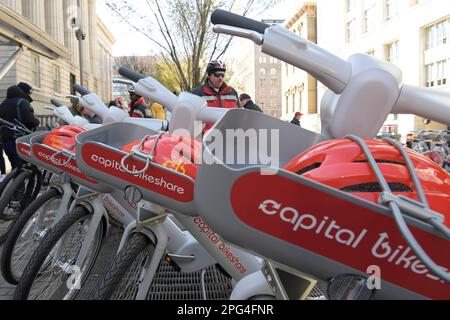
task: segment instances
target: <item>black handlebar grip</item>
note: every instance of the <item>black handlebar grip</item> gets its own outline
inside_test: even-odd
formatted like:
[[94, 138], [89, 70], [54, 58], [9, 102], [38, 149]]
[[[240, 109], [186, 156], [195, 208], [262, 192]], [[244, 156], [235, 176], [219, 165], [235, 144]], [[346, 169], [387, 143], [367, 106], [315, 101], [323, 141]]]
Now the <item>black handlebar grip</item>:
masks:
[[217, 24], [221, 24], [255, 31], [261, 34], [264, 34], [266, 29], [271, 26], [270, 25], [248, 18], [220, 9], [216, 9], [211, 16], [211, 20], [212, 24], [216, 25]]
[[78, 84], [74, 84], [73, 87], [74, 90], [84, 96], [85, 95], [87, 95], [91, 93], [90, 91]]
[[137, 82], [143, 79], [147, 78], [147, 76], [143, 74], [136, 72], [128, 68], [124, 67], [120, 67], [119, 70], [119, 74], [128, 79], [132, 80], [133, 82]]
[[65, 105], [61, 102], [55, 99], [51, 99], [52, 106], [53, 105], [57, 107], [61, 107]]

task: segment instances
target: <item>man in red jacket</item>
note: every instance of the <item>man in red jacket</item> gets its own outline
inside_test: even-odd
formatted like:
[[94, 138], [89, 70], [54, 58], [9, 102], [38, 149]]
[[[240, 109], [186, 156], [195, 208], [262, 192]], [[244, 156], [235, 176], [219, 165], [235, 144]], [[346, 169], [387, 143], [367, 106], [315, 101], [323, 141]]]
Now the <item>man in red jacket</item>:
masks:
[[[194, 94], [203, 97], [207, 102], [208, 107], [226, 108], [227, 109], [239, 108], [239, 102], [238, 95], [235, 89], [225, 83], [226, 66], [221, 60], [213, 60], [208, 64], [206, 72], [207, 72], [207, 78], [205, 84], [202, 85], [196, 88], [191, 92]], [[204, 132], [210, 129], [214, 124], [207, 124], [205, 128]]]
[[145, 102], [144, 98], [136, 94], [136, 93], [133, 88], [129, 90], [130, 100], [129, 109], [130, 117], [137, 118], [152, 118], [151, 111], [149, 107]]

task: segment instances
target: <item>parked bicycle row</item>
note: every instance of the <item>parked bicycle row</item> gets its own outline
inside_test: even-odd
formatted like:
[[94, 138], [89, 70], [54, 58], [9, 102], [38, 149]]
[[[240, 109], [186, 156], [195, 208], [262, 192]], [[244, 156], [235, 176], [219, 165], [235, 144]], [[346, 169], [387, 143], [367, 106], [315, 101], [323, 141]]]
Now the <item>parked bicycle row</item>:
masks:
[[33, 133], [16, 123], [2, 122], [18, 137], [16, 144], [18, 155], [26, 162], [13, 171], [1, 186], [0, 213], [4, 238], [0, 267], [4, 279], [16, 286], [14, 299], [75, 299], [92, 271], [112, 222], [122, 226], [124, 233], [117, 253], [94, 287], [89, 299], [146, 299], [163, 258], [181, 273], [205, 270], [216, 264], [234, 283], [230, 299], [305, 299], [318, 292], [328, 299], [449, 299], [450, 176], [442, 167], [416, 152], [406, 149], [391, 139], [374, 139], [388, 115], [394, 112], [410, 112], [450, 124], [449, 98], [431, 99], [428, 106], [417, 105], [417, 96], [433, 97], [434, 91], [401, 84], [397, 67], [367, 55], [356, 55], [345, 61], [278, 26], [271, 26], [217, 9], [212, 18], [216, 32], [252, 39], [268, 54], [307, 71], [329, 88], [322, 105], [322, 135], [250, 110], [207, 106], [208, 97], [184, 93], [176, 96], [151, 77], [121, 67], [119, 72], [137, 94], [167, 107], [171, 114], [170, 125], [166, 120], [133, 118], [121, 108], [105, 106], [96, 94], [78, 85], [74, 86], [80, 106], [98, 115], [103, 123], [95, 124], [73, 115], [63, 103], [52, 99], [54, 113], [68, 124], [53, 130]]
[[434, 131], [419, 131], [412, 133], [410, 138], [407, 144], [408, 147], [417, 152], [426, 156], [435, 162], [440, 165], [448, 172], [450, 172], [450, 132], [446, 130], [438, 130]]

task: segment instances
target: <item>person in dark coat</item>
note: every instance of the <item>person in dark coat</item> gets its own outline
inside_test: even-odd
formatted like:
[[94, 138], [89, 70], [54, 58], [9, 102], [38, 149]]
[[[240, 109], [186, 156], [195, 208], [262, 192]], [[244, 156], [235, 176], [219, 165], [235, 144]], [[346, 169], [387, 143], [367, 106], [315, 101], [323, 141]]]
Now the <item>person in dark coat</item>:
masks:
[[240, 101], [241, 107], [247, 109], [247, 110], [251, 110], [259, 112], [263, 112], [261, 108], [254, 103], [251, 98], [248, 94], [245, 93], [240, 95]]
[[[39, 125], [39, 120], [34, 115], [34, 110], [30, 103], [34, 100], [31, 97], [33, 90], [31, 86], [23, 82], [22, 82], [15, 86], [8, 88], [7, 93], [7, 98], [0, 106], [0, 118], [1, 118], [12, 123], [17, 120], [31, 130], [35, 130]], [[7, 128], [2, 128], [1, 132], [1, 137], [5, 153], [7, 154], [13, 169], [20, 165], [21, 160], [17, 153], [16, 148], [15, 138], [12, 131]]]
[[301, 127], [301, 122], [300, 124], [301, 117], [304, 115], [300, 112], [296, 112], [295, 115], [295, 116], [291, 122], [291, 124], [293, 124]]

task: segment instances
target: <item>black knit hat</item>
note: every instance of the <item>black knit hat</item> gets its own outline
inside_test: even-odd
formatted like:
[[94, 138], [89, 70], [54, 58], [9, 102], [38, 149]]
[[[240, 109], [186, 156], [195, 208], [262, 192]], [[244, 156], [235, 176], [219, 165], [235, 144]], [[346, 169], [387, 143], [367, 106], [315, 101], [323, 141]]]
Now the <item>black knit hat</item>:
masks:
[[17, 86], [21, 88], [26, 94], [31, 95], [32, 93], [33, 88], [28, 84], [24, 82], [20, 82]]
[[244, 93], [242, 94], [241, 94], [239, 99], [240, 101], [248, 99], [248, 100], [252, 100], [250, 96], [248, 94]]

